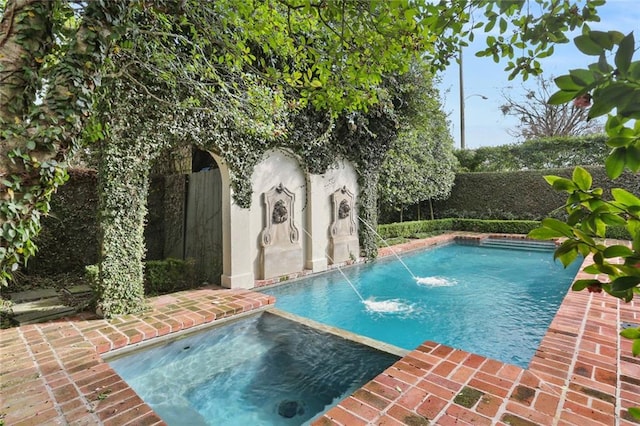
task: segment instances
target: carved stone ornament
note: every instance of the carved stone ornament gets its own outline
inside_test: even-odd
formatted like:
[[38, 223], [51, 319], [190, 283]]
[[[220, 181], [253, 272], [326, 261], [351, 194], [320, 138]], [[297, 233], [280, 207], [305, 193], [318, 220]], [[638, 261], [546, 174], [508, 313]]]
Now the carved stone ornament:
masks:
[[328, 252], [330, 263], [336, 263], [344, 262], [359, 254], [359, 241], [356, 224], [355, 195], [344, 186], [331, 193], [332, 221], [329, 231], [330, 235], [330, 244]]
[[353, 209], [354, 199], [354, 195], [344, 186], [334, 192], [331, 196], [331, 200], [333, 211], [332, 223], [330, 227], [330, 234], [332, 237], [349, 235], [354, 235], [357, 231]]
[[275, 204], [273, 209], [272, 216], [272, 220], [274, 224], [280, 224], [285, 222], [288, 218], [288, 213], [286, 205], [284, 200], [278, 200]]
[[264, 226], [260, 238], [260, 263], [258, 275], [261, 279], [267, 279], [301, 271], [304, 264], [304, 256], [298, 229], [295, 224], [295, 194], [288, 189], [281, 183], [262, 194], [263, 198], [263, 220]]
[[344, 219], [348, 217], [350, 213], [351, 209], [349, 201], [347, 199], [343, 199], [340, 203], [338, 211], [338, 215], [339, 219]]
[[[295, 195], [281, 183], [263, 194], [265, 221], [265, 226], [261, 233], [261, 243], [263, 247], [273, 245], [290, 244], [297, 243], [299, 239], [299, 233], [297, 228], [294, 223], [293, 212], [293, 206], [295, 202]], [[284, 226], [285, 232], [281, 232], [283, 229]], [[277, 232], [276, 229], [282, 230]]]

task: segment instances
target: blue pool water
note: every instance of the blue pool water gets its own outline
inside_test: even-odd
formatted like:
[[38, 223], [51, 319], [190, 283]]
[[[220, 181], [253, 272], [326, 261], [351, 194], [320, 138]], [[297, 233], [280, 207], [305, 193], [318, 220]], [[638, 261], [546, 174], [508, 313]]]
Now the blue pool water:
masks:
[[276, 298], [276, 307], [289, 312], [410, 350], [429, 340], [524, 367], [528, 365], [579, 268], [578, 261], [566, 269], [553, 260], [553, 250], [519, 250], [483, 247], [475, 245], [452, 244], [406, 255], [401, 258], [414, 275], [421, 278], [418, 283], [399, 261], [393, 258], [347, 268], [342, 270], [367, 303], [363, 303], [340, 272], [336, 271], [264, 290]]
[[299, 425], [308, 422], [366, 383], [396, 361], [398, 357], [331, 335], [321, 332], [272, 314], [263, 313], [245, 318], [224, 326], [213, 328], [187, 337], [111, 360], [109, 364], [154, 410], [168, 425], [223, 425], [227, 426], [266, 425]]

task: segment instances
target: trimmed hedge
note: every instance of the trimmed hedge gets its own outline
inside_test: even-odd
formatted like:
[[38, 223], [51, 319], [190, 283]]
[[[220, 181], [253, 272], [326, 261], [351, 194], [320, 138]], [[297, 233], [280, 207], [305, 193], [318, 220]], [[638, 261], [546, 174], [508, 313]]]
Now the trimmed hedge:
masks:
[[497, 220], [484, 220], [468, 219], [451, 218], [447, 219], [438, 219], [430, 221], [416, 221], [379, 225], [378, 232], [383, 239], [398, 237], [410, 238], [422, 233], [440, 231], [460, 231], [492, 233], [525, 234], [539, 226], [540, 222], [536, 221], [516, 220], [507, 221]]
[[474, 150], [458, 150], [454, 152], [460, 164], [460, 171], [473, 172], [502, 172], [522, 170], [532, 170], [571, 167], [576, 165], [589, 166], [604, 164], [610, 150], [606, 143], [607, 136], [602, 134], [588, 136], [570, 137], [564, 136], [532, 139], [521, 143], [487, 147], [481, 147]]
[[454, 219], [438, 219], [440, 220], [426, 221], [420, 221], [400, 222], [396, 223], [379, 225], [377, 229], [379, 236], [384, 239], [396, 237], [403, 237], [405, 238], [412, 237], [420, 233], [424, 233], [437, 231], [454, 230]]
[[490, 220], [468, 219], [454, 219], [454, 230], [459, 231], [463, 231], [489, 233], [524, 234], [526, 234], [540, 225], [540, 221], [520, 220]]
[[96, 183], [97, 179], [95, 171], [87, 169], [75, 169], [69, 171], [70, 178], [68, 183], [61, 186], [51, 200], [51, 214], [42, 219], [42, 230], [35, 240], [39, 249], [37, 254], [27, 263], [26, 274], [51, 274], [75, 272], [81, 274], [85, 266], [98, 262], [98, 224], [96, 219], [98, 199]]
[[[155, 260], [145, 262], [144, 275], [144, 293], [148, 296], [155, 296], [183, 290], [191, 289], [199, 286], [195, 277], [195, 265], [193, 259], [184, 260], [169, 258], [164, 260]], [[90, 265], [85, 267], [85, 275], [94, 291], [97, 291], [99, 269], [98, 265]]]
[[[29, 275], [38, 275], [68, 273], [83, 274], [85, 266], [97, 263], [99, 255], [97, 211], [98, 207], [97, 178], [95, 169], [69, 169], [69, 182], [59, 188], [51, 201], [51, 214], [42, 219], [42, 230], [36, 240], [39, 251], [28, 263], [25, 273]], [[145, 228], [146, 260], [157, 260], [177, 253], [165, 253], [166, 232], [182, 231], [185, 178], [181, 175], [152, 178], [148, 197], [149, 211]], [[167, 221], [172, 221], [169, 225], [167, 230]]]
[[[487, 233], [514, 234], [527, 234], [532, 230], [540, 226], [540, 221], [520, 220], [487, 220], [455, 218], [405, 222], [380, 225], [378, 227], [378, 232], [379, 236], [386, 240], [393, 238], [417, 238], [418, 234], [439, 231], [461, 231]], [[631, 240], [631, 236], [625, 228], [620, 226], [614, 227], [611, 226], [607, 228], [606, 238]]]
[[195, 269], [195, 263], [193, 259], [184, 260], [170, 258], [163, 260], [146, 261], [145, 265], [144, 276], [144, 287], [146, 295], [157, 295], [195, 288], [197, 285]]
[[[570, 178], [574, 168], [511, 172], [479, 173], [463, 173], [456, 176], [455, 184], [450, 197], [446, 200], [433, 201], [434, 217], [439, 218], [453, 217], [483, 219], [509, 219], [540, 220], [549, 216], [563, 218], [565, 214], [563, 207], [567, 197], [565, 193], [555, 191], [544, 179], [544, 175], [555, 175]], [[614, 181], [607, 177], [604, 167], [585, 167], [593, 177], [593, 186], [603, 188], [605, 196], [610, 197], [611, 188], [619, 187], [635, 194], [640, 194], [640, 179], [638, 175], [628, 171]], [[425, 207], [422, 211], [429, 211]]]

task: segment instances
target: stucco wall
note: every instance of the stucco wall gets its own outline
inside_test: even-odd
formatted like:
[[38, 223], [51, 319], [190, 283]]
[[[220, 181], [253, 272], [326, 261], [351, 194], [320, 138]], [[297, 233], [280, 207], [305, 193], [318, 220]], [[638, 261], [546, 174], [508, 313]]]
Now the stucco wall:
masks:
[[[346, 161], [339, 161], [323, 175], [304, 175], [297, 158], [293, 155], [281, 150], [273, 150], [266, 153], [264, 158], [255, 168], [252, 176], [253, 194], [248, 226], [251, 243], [249, 257], [252, 263], [254, 276], [258, 278], [261, 265], [261, 252], [260, 235], [266, 224], [263, 198], [263, 194], [281, 183], [286, 188], [295, 194], [295, 200], [293, 212], [295, 225], [299, 230], [305, 268], [318, 272], [327, 269], [327, 254], [329, 250], [329, 230], [332, 220], [331, 194], [341, 188], [345, 187], [355, 194], [358, 194], [357, 175], [352, 165]], [[232, 234], [241, 235], [242, 231], [236, 228], [231, 230], [231, 241], [235, 240]]]
[[251, 238], [251, 251], [248, 255], [252, 261], [255, 278], [259, 276], [261, 247], [260, 242], [260, 234], [266, 225], [263, 198], [264, 193], [281, 184], [287, 189], [294, 193], [295, 199], [293, 206], [293, 221], [299, 232], [299, 241], [303, 251], [302, 255], [304, 260], [304, 249], [305, 225], [303, 209], [306, 204], [306, 180], [297, 158], [293, 155], [281, 150], [273, 150], [266, 153], [263, 160], [256, 166], [252, 175], [252, 181], [253, 191], [249, 226]]
[[[354, 194], [358, 195], [357, 175], [351, 163], [347, 161], [339, 161], [323, 175], [308, 175], [309, 185], [309, 210], [306, 217], [307, 223], [307, 228], [313, 230], [313, 238], [306, 241], [308, 255], [306, 259], [305, 267], [315, 272], [325, 270], [327, 266], [327, 254], [330, 248], [330, 228], [332, 220], [332, 209], [331, 196], [335, 191], [345, 187]], [[358, 227], [357, 212], [354, 205], [354, 212], [353, 212]]]

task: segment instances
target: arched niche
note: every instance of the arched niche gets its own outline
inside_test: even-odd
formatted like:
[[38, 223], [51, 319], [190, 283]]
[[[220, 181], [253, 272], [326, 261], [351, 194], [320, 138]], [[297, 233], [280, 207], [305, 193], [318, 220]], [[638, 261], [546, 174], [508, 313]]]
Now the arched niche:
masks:
[[359, 256], [359, 241], [357, 229], [357, 224], [354, 193], [349, 190], [345, 184], [343, 187], [338, 189], [331, 194], [332, 220], [330, 227], [330, 246], [329, 261], [333, 263], [338, 263], [353, 260]]
[[304, 217], [306, 213], [306, 184], [305, 175], [300, 166], [298, 157], [287, 151], [280, 149], [275, 149], [266, 152], [262, 160], [256, 166], [252, 175], [253, 194], [252, 199], [252, 216], [251, 229], [258, 229], [255, 251], [253, 254], [255, 274], [259, 280], [267, 280], [304, 271], [304, 242], [308, 233], [305, 228]]

